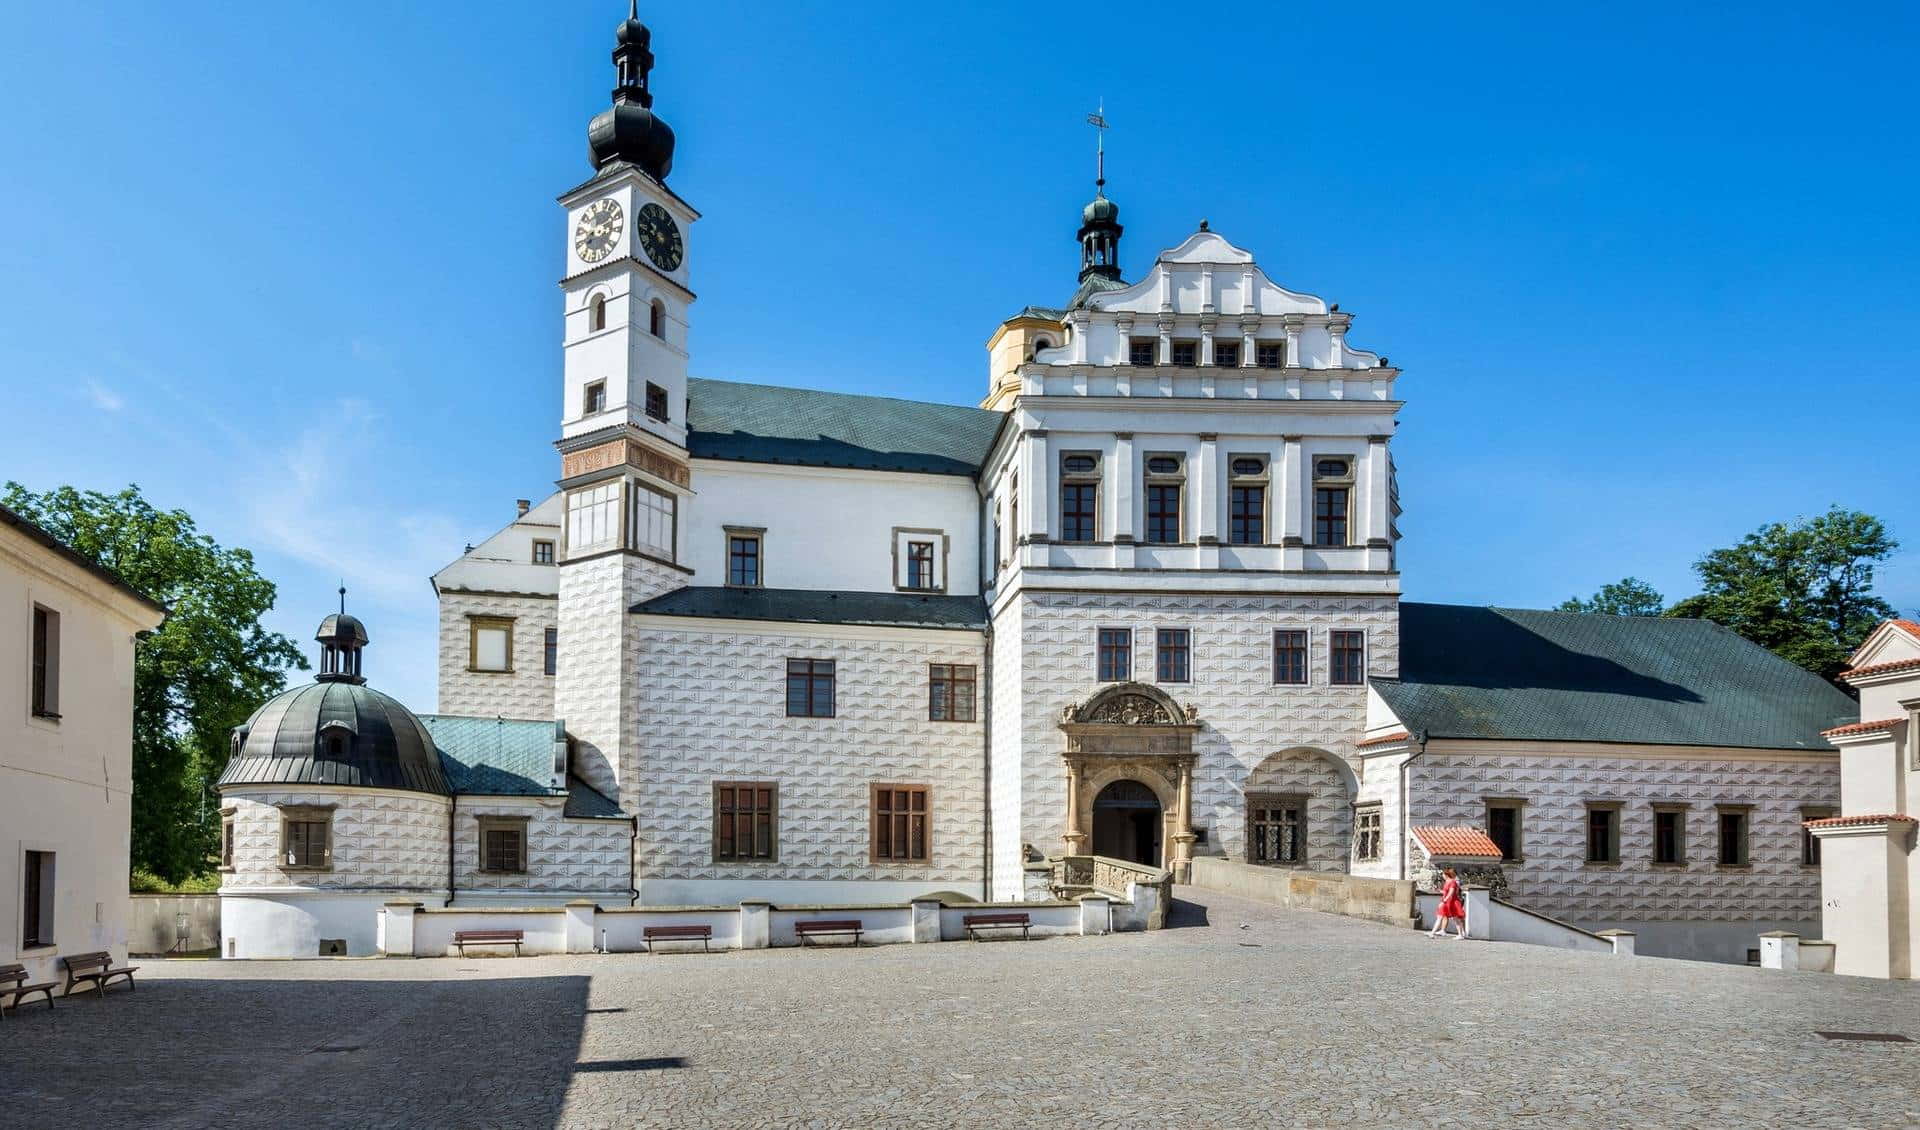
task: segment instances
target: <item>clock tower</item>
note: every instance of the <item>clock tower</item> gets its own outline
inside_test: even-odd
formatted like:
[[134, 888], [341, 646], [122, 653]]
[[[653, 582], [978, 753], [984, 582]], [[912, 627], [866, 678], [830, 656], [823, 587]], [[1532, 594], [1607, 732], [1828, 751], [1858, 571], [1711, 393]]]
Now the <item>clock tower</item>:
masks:
[[688, 285], [686, 233], [699, 214], [666, 185], [676, 143], [673, 132], [653, 111], [651, 35], [632, 2], [611, 54], [617, 77], [611, 105], [593, 118], [587, 131], [594, 175], [559, 198], [566, 211], [562, 406], [559, 448], [566, 508], [561, 548], [555, 707], [573, 740], [573, 770], [616, 800], [637, 746], [636, 723], [622, 711], [632, 667], [625, 643], [627, 611], [633, 604], [691, 582], [691, 571], [680, 564], [680, 510], [690, 496], [687, 441], [688, 310], [695, 297]]

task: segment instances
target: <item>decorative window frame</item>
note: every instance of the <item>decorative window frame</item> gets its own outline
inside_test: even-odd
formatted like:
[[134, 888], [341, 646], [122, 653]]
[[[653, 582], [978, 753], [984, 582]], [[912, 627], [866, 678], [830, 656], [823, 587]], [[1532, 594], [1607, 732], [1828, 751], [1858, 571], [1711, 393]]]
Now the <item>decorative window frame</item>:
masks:
[[[1139, 543], [1146, 546], [1175, 546], [1188, 544], [1186, 537], [1191, 518], [1187, 496], [1189, 457], [1185, 451], [1159, 451], [1143, 452], [1138, 462], [1141, 469]], [[1150, 533], [1152, 518], [1151, 487], [1165, 487], [1170, 486], [1176, 489], [1177, 522], [1173, 540], [1169, 541], [1153, 540]], [[1153, 460], [1172, 457], [1178, 464], [1176, 471], [1168, 472], [1151, 470]]]
[[[1256, 546], [1271, 545], [1273, 492], [1272, 456], [1264, 452], [1240, 452], [1227, 454], [1225, 465], [1227, 471], [1226, 512], [1227, 545]], [[1257, 488], [1262, 491], [1259, 517], [1261, 540], [1244, 542], [1233, 540], [1233, 492], [1235, 488]], [[1241, 474], [1234, 469], [1237, 462], [1249, 459], [1259, 460], [1260, 471], [1253, 474]]]
[[[1063, 544], [1095, 544], [1100, 541], [1102, 529], [1101, 513], [1106, 492], [1102, 489], [1105, 463], [1102, 452], [1095, 450], [1076, 450], [1061, 451], [1057, 464], [1059, 489], [1058, 495], [1060, 515], [1058, 540]], [[1068, 485], [1093, 487], [1093, 508], [1091, 536], [1085, 539], [1073, 539], [1066, 536], [1067, 527], [1065, 498]], [[1095, 462], [1091, 471], [1068, 471], [1066, 461], [1071, 458], [1090, 458]]]
[[[1307, 458], [1308, 470], [1306, 519], [1308, 526], [1308, 548], [1330, 549], [1349, 548], [1355, 545], [1355, 500], [1357, 491], [1359, 455], [1344, 451], [1312, 452]], [[1345, 540], [1337, 542], [1320, 542], [1319, 535], [1318, 495], [1322, 489], [1344, 491], [1345, 503], [1343, 517]], [[1323, 459], [1339, 459], [1346, 463], [1346, 472], [1342, 475], [1321, 475], [1319, 465]]]
[[[1754, 804], [1747, 802], [1721, 802], [1715, 804], [1715, 847], [1714, 864], [1717, 871], [1750, 871], [1753, 867], [1752, 856], [1753, 822]], [[1737, 862], [1724, 862], [1725, 846], [1724, 817], [1736, 814], [1740, 819], [1741, 838], [1739, 845], [1739, 858]]]
[[[1384, 806], [1382, 802], [1375, 801], [1356, 804], [1353, 811], [1353, 857], [1356, 862], [1378, 862], [1384, 857]], [[1370, 817], [1372, 821], [1373, 850], [1371, 854], [1363, 853], [1363, 820]]]
[[[944, 530], [931, 528], [896, 527], [891, 531], [892, 561], [892, 577], [895, 591], [925, 594], [942, 594], [947, 592], [949, 586], [950, 538]], [[909, 586], [908, 562], [909, 547], [913, 542], [931, 542], [934, 546], [932, 586], [916, 587]]]
[[[929, 785], [917, 783], [873, 783], [869, 789], [869, 816], [868, 861], [874, 867], [932, 867], [934, 860], [934, 791]], [[920, 858], [897, 856], [882, 857], [879, 853], [880, 813], [880, 799], [882, 791], [901, 791], [922, 793], [924, 806], [921, 813], [924, 824], [923, 830], [924, 856]]]
[[[723, 525], [722, 554], [724, 586], [732, 588], [766, 588], [766, 527]], [[751, 582], [737, 582], [733, 579], [732, 562], [734, 539], [748, 539], [756, 542], [755, 561], [755, 580]]]
[[[1256, 790], [1244, 792], [1245, 841], [1243, 847], [1244, 861], [1251, 866], [1290, 868], [1304, 870], [1310, 870], [1310, 830], [1311, 826], [1310, 797], [1303, 793], [1281, 790], [1268, 791]], [[1295, 808], [1299, 811], [1296, 823], [1296, 858], [1290, 861], [1283, 860], [1263, 861], [1255, 859], [1255, 810], [1261, 808], [1289, 808]]]
[[[839, 661], [835, 658], [800, 655], [785, 657], [782, 664], [782, 684], [783, 706], [786, 718], [827, 719], [837, 718], [840, 701], [838, 690]], [[797, 677], [807, 679], [807, 711], [800, 713], [793, 712], [792, 680]], [[824, 679], [828, 687], [828, 703], [826, 713], [816, 713], [813, 709], [815, 684]], [[809, 665], [807, 672], [795, 673], [791, 666], [796, 663], [805, 663]], [[825, 663], [829, 669], [824, 673], [818, 672], [817, 665]]]
[[[523, 875], [528, 873], [530, 852], [529, 836], [530, 814], [477, 813], [475, 817], [476, 835], [476, 849], [475, 872], [484, 875]], [[488, 868], [487, 863], [487, 833], [493, 830], [518, 831], [516, 858], [517, 866], [505, 869]]]
[[[469, 624], [469, 656], [466, 669], [469, 673], [484, 674], [514, 674], [515, 617], [489, 613], [469, 613], [467, 617]], [[478, 639], [481, 631], [504, 629], [506, 634], [505, 649], [505, 666], [500, 668], [478, 666]]]
[[[1277, 627], [1273, 629], [1270, 650], [1270, 676], [1274, 687], [1302, 687], [1311, 685], [1312, 649], [1312, 630], [1305, 625], [1289, 627]], [[1301, 676], [1298, 680], [1280, 680], [1279, 675], [1280, 636], [1282, 632], [1299, 635], [1302, 655]]]
[[[709, 816], [711, 839], [710, 858], [715, 865], [774, 865], [780, 861], [780, 786], [777, 780], [714, 780], [711, 787]], [[770, 793], [768, 809], [768, 840], [769, 854], [763, 857], [749, 854], [724, 856], [720, 853], [721, 835], [721, 789], [767, 789]]]
[[[1095, 630], [1096, 644], [1092, 658], [1094, 668], [1093, 675], [1095, 683], [1121, 683], [1134, 681], [1135, 657], [1133, 642], [1134, 630], [1127, 626], [1098, 625]], [[1102, 673], [1103, 635], [1107, 632], [1116, 632], [1125, 634], [1124, 649], [1126, 653], [1125, 670], [1118, 673], [1117, 677], [1110, 678]]]
[[[1650, 868], [1684, 870], [1689, 862], [1692, 835], [1689, 825], [1690, 803], [1685, 801], [1660, 800], [1648, 802], [1651, 816], [1650, 836], [1647, 857]], [[1676, 859], [1665, 861], [1659, 860], [1659, 815], [1668, 813], [1678, 815], [1678, 841], [1676, 845]]]
[[[974, 664], [946, 663], [928, 663], [928, 721], [940, 723], [973, 723], [978, 721], [979, 705], [979, 688], [978, 667]], [[947, 717], [939, 717], [934, 708], [937, 669], [946, 669], [946, 683]], [[970, 686], [972, 690], [968, 698], [968, 709], [965, 717], [957, 717], [955, 708], [958, 698], [952, 688], [963, 684]], [[956, 672], [967, 671], [965, 679], [956, 678]]]
[[1490, 840], [1492, 828], [1491, 812], [1495, 809], [1510, 810], [1514, 811], [1514, 856], [1502, 858], [1502, 864], [1523, 864], [1526, 858], [1526, 809], [1529, 803], [1527, 798], [1508, 796], [1485, 796], [1483, 800], [1484, 823]]
[[[1156, 626], [1154, 630], [1154, 681], [1158, 684], [1191, 684], [1194, 680], [1194, 634], [1191, 628], [1183, 626]], [[1168, 649], [1168, 640], [1164, 637], [1177, 632], [1183, 637], [1178, 650], [1183, 651], [1186, 669], [1184, 677], [1173, 677], [1162, 675], [1162, 652]]]
[[[1159, 365], [1159, 340], [1155, 337], [1128, 337], [1127, 342], [1127, 364], [1132, 367], [1153, 367]], [[1146, 346], [1152, 359], [1143, 364], [1135, 359], [1134, 354], [1136, 349], [1141, 346]]]
[[[1584, 802], [1582, 813], [1582, 866], [1589, 868], [1619, 868], [1622, 863], [1623, 816], [1626, 807], [1624, 802], [1615, 800], [1592, 800]], [[1591, 813], [1597, 810], [1612, 812], [1609, 834], [1609, 858], [1593, 859]]]
[[[1342, 687], [1364, 687], [1368, 680], [1371, 642], [1366, 628], [1329, 629], [1327, 636], [1327, 678], [1329, 686]], [[1336, 638], [1343, 635], [1359, 636], [1358, 678], [1351, 680], [1335, 679]]]
[[[333, 871], [335, 839], [332, 824], [337, 805], [302, 804], [277, 806], [280, 818], [279, 852], [277, 858], [279, 869], [290, 872], [313, 873]], [[322, 853], [324, 862], [320, 864], [297, 864], [289, 862], [291, 824], [321, 822], [325, 827], [326, 843]]]

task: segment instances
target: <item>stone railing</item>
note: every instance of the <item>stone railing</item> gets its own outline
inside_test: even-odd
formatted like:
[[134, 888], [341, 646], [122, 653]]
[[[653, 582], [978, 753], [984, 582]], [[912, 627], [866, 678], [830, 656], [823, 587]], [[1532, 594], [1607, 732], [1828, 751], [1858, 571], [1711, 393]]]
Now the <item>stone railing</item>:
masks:
[[[1171, 904], [1172, 874], [1166, 870], [1128, 861], [1093, 855], [1067, 855], [1053, 858], [1053, 890], [1057, 897], [1071, 898], [1088, 892], [1108, 895], [1115, 900], [1130, 901], [1141, 907], [1143, 927], [1147, 929], [1161, 929], [1167, 907]], [[1141, 891], [1152, 892], [1148, 898], [1139, 897]]]

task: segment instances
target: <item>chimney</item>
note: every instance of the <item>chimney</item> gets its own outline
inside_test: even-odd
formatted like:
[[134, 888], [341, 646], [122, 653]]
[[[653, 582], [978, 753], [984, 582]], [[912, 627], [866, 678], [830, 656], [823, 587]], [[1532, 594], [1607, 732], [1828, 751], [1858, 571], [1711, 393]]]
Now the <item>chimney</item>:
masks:
[[516, 504], [517, 518], [524, 518], [530, 509], [530, 500], [526, 499], [516, 499]]

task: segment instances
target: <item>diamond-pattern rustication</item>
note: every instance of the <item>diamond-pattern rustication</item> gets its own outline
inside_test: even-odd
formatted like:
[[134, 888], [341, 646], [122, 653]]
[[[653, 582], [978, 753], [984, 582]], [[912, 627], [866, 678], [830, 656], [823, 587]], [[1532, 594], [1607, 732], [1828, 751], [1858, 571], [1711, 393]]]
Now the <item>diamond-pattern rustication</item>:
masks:
[[[553, 717], [555, 677], [545, 674], [544, 651], [545, 630], [557, 626], [557, 601], [552, 597], [485, 594], [451, 591], [440, 594], [438, 713], [542, 719]], [[513, 619], [510, 672], [471, 671], [471, 618], [478, 616]]]
[[[234, 822], [234, 868], [223, 876], [222, 890], [300, 887], [306, 888], [414, 891], [445, 890], [447, 871], [447, 798], [420, 794], [315, 788], [241, 790], [229, 787], [222, 796], [223, 811], [231, 809]], [[287, 870], [282, 855], [282, 808], [289, 806], [331, 808], [331, 861], [327, 870]]]
[[[562, 815], [562, 798], [461, 797], [454, 824], [457, 883], [460, 891], [523, 891], [534, 894], [624, 895], [629, 888], [630, 823], [616, 820], [569, 820]], [[482, 815], [526, 818], [526, 870], [525, 874], [482, 872], [478, 832]]]

